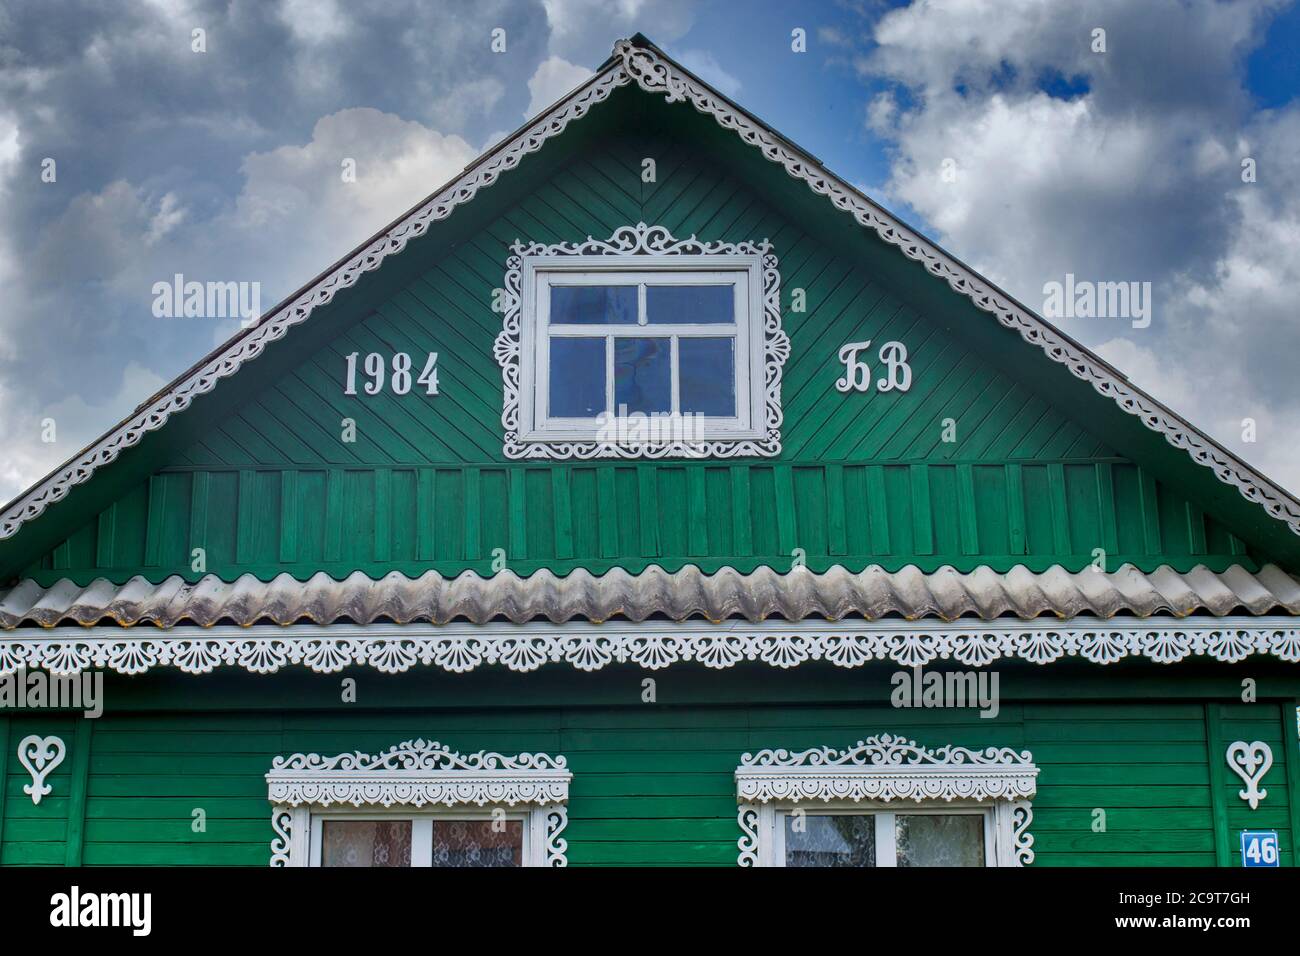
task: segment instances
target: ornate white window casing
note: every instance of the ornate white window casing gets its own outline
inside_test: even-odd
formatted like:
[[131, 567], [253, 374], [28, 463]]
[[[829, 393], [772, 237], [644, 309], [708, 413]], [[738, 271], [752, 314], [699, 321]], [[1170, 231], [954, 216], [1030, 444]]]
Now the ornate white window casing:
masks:
[[875, 817], [877, 866], [896, 866], [894, 838], [896, 815], [917, 813], [980, 814], [983, 818], [985, 866], [1026, 866], [1034, 861], [1033, 840], [1027, 829], [1032, 821], [1031, 798], [1035, 795], [1038, 770], [1028, 751], [991, 747], [978, 751], [951, 745], [929, 750], [907, 739], [886, 734], [867, 738], [842, 752], [826, 747], [794, 752], [776, 748], [744, 755], [735, 773], [740, 829], [738, 865], [745, 866], [784, 866], [785, 817], [797, 809], [809, 813], [870, 814]]
[[[781, 371], [790, 351], [789, 340], [781, 328], [779, 275], [776, 257], [767, 241], [733, 243], [675, 239], [665, 227], [640, 224], [618, 228], [609, 239], [547, 245], [515, 242], [506, 266], [503, 328], [493, 348], [504, 381], [504, 454], [509, 458], [548, 458], [553, 459], [776, 456], [781, 449]], [[735, 337], [735, 417], [695, 417], [674, 412], [664, 417], [624, 416], [621, 420], [611, 398], [608, 418], [559, 419], [548, 416], [550, 326], [547, 294], [553, 284], [602, 281], [607, 284], [638, 285], [643, 301], [645, 285], [724, 284], [734, 287], [735, 321], [730, 332], [708, 324], [674, 326], [682, 336]], [[617, 334], [657, 332], [655, 325], [617, 326]], [[599, 326], [586, 336], [616, 334]], [[606, 388], [613, 391], [612, 374]]]
[[[462, 755], [436, 742], [416, 738], [374, 755], [355, 751], [328, 757], [310, 752], [275, 758], [266, 776], [273, 831], [270, 866], [319, 866], [322, 822], [329, 819], [372, 820], [413, 819], [417, 843], [428, 818], [469, 819], [499, 818], [523, 820], [523, 865], [566, 867], [567, 841], [560, 835], [567, 824], [567, 803], [571, 778], [564, 757], [531, 752], [512, 756], [483, 751]], [[414, 865], [421, 864], [419, 846], [414, 850]]]

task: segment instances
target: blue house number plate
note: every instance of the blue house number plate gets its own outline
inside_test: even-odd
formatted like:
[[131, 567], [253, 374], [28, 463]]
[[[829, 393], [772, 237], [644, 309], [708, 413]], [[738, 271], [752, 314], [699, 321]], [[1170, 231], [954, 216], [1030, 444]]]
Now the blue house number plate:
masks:
[[1276, 831], [1242, 831], [1241, 836], [1241, 844], [1242, 866], [1247, 867], [1279, 867], [1279, 843]]

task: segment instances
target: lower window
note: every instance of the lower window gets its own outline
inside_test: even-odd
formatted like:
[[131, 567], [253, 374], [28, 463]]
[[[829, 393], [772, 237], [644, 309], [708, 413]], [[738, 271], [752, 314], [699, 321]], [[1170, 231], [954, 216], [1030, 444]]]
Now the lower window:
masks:
[[933, 810], [919, 809], [899, 812], [884, 809], [868, 810], [850, 806], [839, 809], [782, 808], [774, 810], [773, 865], [791, 867], [976, 867], [996, 865], [992, 810], [982, 808]]
[[275, 759], [266, 777], [272, 810], [271, 866], [300, 867], [477, 867], [566, 866], [567, 841], [560, 835], [567, 824], [567, 800], [571, 777], [564, 757], [537, 753], [511, 755], [482, 751], [464, 755], [436, 742], [417, 738], [376, 754], [352, 752], [329, 756], [305, 752]]
[[771, 749], [744, 755], [735, 773], [740, 830], [738, 863], [743, 866], [810, 867], [952, 867], [1021, 866], [1033, 862], [1032, 838], [1028, 832], [1038, 771], [1029, 752], [993, 747], [977, 750], [949, 745], [930, 750], [904, 738], [886, 734], [867, 738], [840, 752], [824, 746], [802, 751]]
[[499, 810], [495, 813], [437, 813], [406, 817], [369, 817], [358, 814], [313, 814], [310, 865], [325, 867], [514, 867], [546, 864], [535, 852], [545, 844], [545, 834], [533, 834], [534, 828], [543, 822], [531, 811], [511, 813]]

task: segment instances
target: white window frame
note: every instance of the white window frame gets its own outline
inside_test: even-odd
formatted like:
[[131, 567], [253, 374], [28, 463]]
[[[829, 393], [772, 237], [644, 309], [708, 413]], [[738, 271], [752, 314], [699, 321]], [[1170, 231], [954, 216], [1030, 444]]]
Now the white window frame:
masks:
[[[507, 458], [592, 458], [776, 456], [781, 448], [781, 369], [789, 354], [789, 340], [781, 328], [779, 276], [776, 257], [767, 241], [732, 243], [674, 239], [665, 227], [640, 224], [618, 228], [610, 239], [548, 245], [515, 242], [505, 275], [503, 329], [493, 349], [504, 375], [503, 452]], [[613, 402], [612, 352], [609, 335], [657, 336], [674, 334], [696, 337], [735, 337], [736, 415], [683, 418], [678, 411], [656, 417], [634, 414], [621, 418]], [[558, 334], [586, 337], [606, 336], [606, 419], [549, 418], [549, 342]], [[549, 322], [550, 289], [553, 284], [633, 284], [638, 284], [638, 325], [568, 325], [557, 331]], [[734, 326], [718, 323], [645, 324], [644, 283], [680, 285], [729, 283], [736, 287]], [[678, 363], [674, 354], [673, 403], [679, 408]]]
[[[322, 864], [323, 824], [327, 821], [410, 821], [412, 825], [412, 868], [432, 866], [433, 821], [468, 821], [493, 820], [496, 812], [503, 808], [490, 806], [481, 808], [437, 808], [414, 812], [408, 809], [374, 810], [339, 808], [311, 811], [308, 824], [310, 829], [308, 866], [319, 868]], [[522, 822], [521, 860], [524, 867], [543, 867], [548, 865], [546, 851], [546, 818], [539, 808], [506, 809], [501, 819]]]
[[952, 745], [930, 750], [909, 740], [887, 734], [868, 738], [841, 752], [824, 747], [799, 752], [771, 749], [744, 755], [736, 771], [739, 828], [739, 866], [785, 866], [785, 817], [798, 808], [809, 814], [875, 814], [877, 867], [896, 866], [896, 814], [980, 814], [984, 820], [985, 866], [1016, 867], [1033, 863], [1033, 838], [1029, 833], [1038, 770], [1029, 751], [990, 747], [978, 752]]
[[841, 816], [850, 815], [869, 815], [874, 818], [875, 840], [875, 864], [877, 868], [897, 866], [896, 815], [978, 815], [982, 822], [984, 865], [989, 867], [1017, 865], [1009, 861], [1002, 863], [1000, 847], [1011, 847], [1014, 837], [1012, 806], [1007, 802], [989, 802], [921, 803], [914, 806], [901, 806], [890, 803], [857, 801], [834, 801], [811, 806], [786, 801], [758, 806], [759, 866], [785, 867], [785, 818], [798, 809], [808, 816], [821, 815]]
[[[667, 421], [680, 420], [680, 394], [678, 346], [681, 337], [732, 338], [735, 342], [733, 382], [736, 414], [730, 417], [701, 416], [703, 439], [757, 439], [762, 437], [763, 394], [750, 383], [762, 373], [762, 316], [758, 293], [761, 281], [759, 256], [647, 256], [638, 258], [635, 271], [612, 264], [608, 258], [537, 256], [525, 257], [523, 347], [525, 356], [533, 357], [523, 365], [521, 425], [520, 436], [523, 441], [593, 441], [600, 437], [600, 420], [550, 416], [550, 344], [557, 337], [605, 338], [606, 415], [616, 416], [613, 342], [615, 338], [669, 338], [672, 343], [671, 407]], [[550, 321], [550, 291], [554, 286], [637, 286], [639, 321], [635, 324], [555, 324]], [[727, 285], [732, 286], [734, 311], [732, 323], [648, 323], [646, 312], [646, 285], [662, 286]]]
[[375, 755], [355, 752], [326, 757], [313, 752], [276, 758], [266, 776], [273, 832], [270, 865], [274, 867], [320, 866], [322, 822], [326, 820], [412, 820], [412, 866], [430, 866], [433, 819], [492, 819], [494, 811], [504, 810], [506, 819], [524, 819], [523, 866], [566, 867], [567, 842], [560, 834], [567, 825], [567, 803], [571, 776], [564, 757], [531, 752], [512, 756], [483, 751], [462, 755], [434, 741], [419, 739], [402, 743]]

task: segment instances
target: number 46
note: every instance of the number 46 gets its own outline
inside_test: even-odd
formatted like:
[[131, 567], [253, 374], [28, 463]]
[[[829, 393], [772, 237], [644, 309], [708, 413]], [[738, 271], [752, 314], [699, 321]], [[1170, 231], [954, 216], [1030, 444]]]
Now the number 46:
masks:
[[[367, 395], [379, 394], [385, 387], [386, 368], [383, 354], [371, 352], [364, 357], [363, 374], [370, 379], [361, 386]], [[394, 394], [403, 395], [410, 393], [412, 382], [411, 376], [412, 362], [409, 353], [395, 353], [391, 360], [392, 372], [388, 385]], [[421, 373], [415, 380], [416, 384], [425, 386], [425, 394], [433, 396], [438, 395], [438, 372], [437, 365], [438, 353], [430, 352]], [[347, 369], [344, 395], [356, 395], [357, 364], [360, 353], [354, 352], [346, 356]]]

